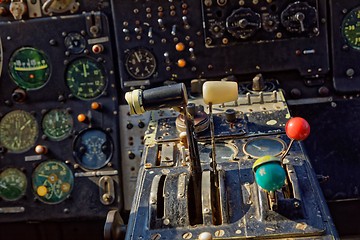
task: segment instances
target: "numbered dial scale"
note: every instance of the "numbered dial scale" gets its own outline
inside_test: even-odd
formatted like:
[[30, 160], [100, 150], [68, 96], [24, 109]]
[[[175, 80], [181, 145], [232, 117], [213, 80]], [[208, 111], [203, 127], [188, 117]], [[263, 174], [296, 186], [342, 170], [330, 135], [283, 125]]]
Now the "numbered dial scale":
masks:
[[10, 112], [3, 117], [0, 122], [0, 142], [2, 146], [6, 148], [9, 152], [16, 153], [21, 153], [26, 151], [30, 149], [35, 143], [37, 139], [39, 130], [38, 125], [34, 116], [27, 112], [22, 110], [16, 110], [11, 112]]
[[59, 161], [52, 160], [44, 162], [37, 166], [33, 173], [32, 178], [32, 184], [33, 190], [38, 199], [45, 203], [50, 204], [56, 204], [61, 202], [68, 198], [73, 188], [74, 182], [73, 174], [69, 168], [65, 163]]
[[9, 70], [10, 76], [15, 83], [20, 87], [25, 89], [30, 90], [38, 89], [45, 85], [49, 79], [51, 71], [51, 67], [47, 56], [42, 51], [35, 48], [28, 47], [24, 47], [17, 50], [13, 53], [10, 59], [9, 64]]
[[74, 142], [74, 147], [73, 145], [74, 152], [73, 152], [76, 160], [81, 166], [87, 169], [99, 169], [105, 166], [111, 159], [113, 152], [113, 143], [109, 135], [103, 131], [99, 129], [89, 129], [80, 133], [76, 138]]
[[27, 184], [27, 180], [25, 174], [21, 171], [15, 168], [8, 168], [1, 172], [0, 177], [0, 196], [3, 200], [8, 201], [15, 201], [19, 199], [23, 196], [25, 195]]
[[57, 141], [63, 140], [69, 136], [73, 127], [73, 119], [71, 115], [69, 114], [67, 110], [63, 109], [54, 109], [45, 114], [45, 115], [42, 122], [42, 126], [44, 133], [50, 140]]
[[360, 50], [360, 7], [359, 7], [350, 11], [345, 17], [342, 23], [342, 25], [341, 30], [344, 38], [348, 45], [354, 49], [359, 50]]
[[155, 73], [156, 67], [156, 60], [154, 56], [150, 51], [146, 49], [141, 48], [139, 49], [134, 49], [129, 52], [125, 61], [125, 65], [126, 69], [130, 76], [134, 78], [135, 79], [146, 79], [150, 77]]
[[107, 85], [107, 81], [104, 68], [103, 68], [102, 64], [93, 59], [89, 58], [80, 58], [71, 62], [68, 67], [66, 71], [66, 81], [69, 88], [72, 94], [76, 97], [83, 100], [89, 100], [94, 99], [100, 96], [104, 91]]

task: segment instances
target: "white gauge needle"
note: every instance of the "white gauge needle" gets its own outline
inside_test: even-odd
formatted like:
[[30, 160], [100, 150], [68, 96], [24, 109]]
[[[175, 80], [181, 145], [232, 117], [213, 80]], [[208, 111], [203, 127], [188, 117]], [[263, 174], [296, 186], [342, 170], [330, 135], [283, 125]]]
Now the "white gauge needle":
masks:
[[134, 54], [136, 58], [139, 63], [141, 62], [141, 60], [139, 56], [135, 51]]

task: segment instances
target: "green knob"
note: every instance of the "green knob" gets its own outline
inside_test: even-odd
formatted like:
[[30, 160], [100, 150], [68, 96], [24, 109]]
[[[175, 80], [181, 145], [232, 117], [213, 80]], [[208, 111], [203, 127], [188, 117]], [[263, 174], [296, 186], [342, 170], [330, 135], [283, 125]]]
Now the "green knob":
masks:
[[285, 171], [281, 165], [281, 162], [279, 158], [272, 156], [263, 156], [256, 161], [253, 166], [253, 170], [255, 173], [255, 179], [257, 184], [263, 189], [267, 191], [275, 191], [281, 188], [285, 183], [285, 177], [286, 179]]

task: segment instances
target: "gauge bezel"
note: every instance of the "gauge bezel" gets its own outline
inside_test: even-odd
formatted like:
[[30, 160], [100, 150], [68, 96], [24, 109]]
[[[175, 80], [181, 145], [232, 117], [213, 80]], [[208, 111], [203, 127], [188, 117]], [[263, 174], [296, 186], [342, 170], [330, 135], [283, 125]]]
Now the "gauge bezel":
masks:
[[[215, 142], [216, 151], [219, 146], [226, 147], [232, 151], [232, 157], [228, 160], [219, 160], [218, 158], [216, 159], [218, 163], [236, 161], [236, 159], [238, 159], [239, 148], [234, 144], [229, 142], [220, 141]], [[210, 143], [204, 143], [206, 144], [201, 144], [199, 147], [199, 156], [203, 155], [201, 154], [202, 150], [207, 149], [212, 147], [212, 144]], [[203, 159], [200, 159], [202, 163], [203, 162], [208, 162]]]
[[[124, 65], [127, 72], [130, 76], [136, 80], [143, 80], [151, 78], [156, 72], [157, 68], [157, 60], [155, 56], [149, 49], [141, 47], [137, 47], [139, 48], [134, 48], [129, 50], [126, 54]], [[147, 75], [143, 76], [138, 76], [133, 73], [129, 67], [129, 64], [128, 64], [130, 57], [137, 52], [138, 52], [141, 51], [145, 52], [152, 57], [154, 66], [153, 66], [151, 70]]]
[[[108, 133], [101, 128], [86, 128], [79, 132], [74, 139], [72, 146], [73, 156], [77, 164], [83, 169], [87, 171], [90, 170], [97, 170], [106, 167], [109, 162], [111, 161], [114, 154], [114, 143], [112, 138], [109, 133]], [[83, 162], [79, 158], [76, 149], [76, 145], [78, 141], [86, 132], [91, 131], [95, 131], [99, 131], [105, 134], [106, 138], [106, 140], [110, 142], [111, 147], [109, 156], [107, 157], [106, 161], [103, 162], [101, 166], [94, 167], [90, 167], [83, 164]]]
[[39, 136], [39, 125], [36, 118], [30, 113], [24, 110], [14, 110], [7, 113], [1, 118], [0, 123], [0, 133], [1, 133], [2, 126], [4, 123], [3, 121], [10, 117], [8, 116], [11, 115], [18, 113], [22, 113], [24, 114], [31, 119], [31, 122], [35, 125], [36, 137], [34, 134], [33, 138], [34, 137], [32, 141], [31, 142], [32, 144], [27, 146], [26, 148], [23, 148], [15, 150], [8, 147], [3, 141], [2, 135], [0, 134], [0, 142], [1, 146], [5, 147], [10, 153], [23, 153], [31, 149], [35, 144]]
[[255, 155], [250, 153], [246, 150], [247, 146], [252, 143], [261, 140], [269, 140], [280, 143], [282, 146], [282, 150], [280, 151], [276, 154], [270, 156], [278, 156], [282, 154], [286, 149], [287, 145], [281, 138], [277, 137], [259, 136], [261, 137], [256, 137], [249, 140], [243, 145], [243, 149], [242, 149], [245, 155], [249, 156], [253, 158], [259, 158], [270, 154], [266, 154], [261, 156], [257, 156]]
[[[67, 64], [65, 71], [65, 83], [67, 87], [73, 96], [78, 99], [86, 101], [90, 101], [96, 99], [97, 99], [104, 95], [108, 86], [109, 82], [107, 75], [106, 69], [103, 63], [102, 63], [91, 57], [85, 56], [81, 56], [73, 59]], [[69, 86], [69, 82], [68, 77], [70, 67], [77, 66], [73, 63], [82, 62], [80, 61], [92, 62], [90, 63], [94, 64], [103, 76], [103, 80], [104, 84], [102, 88], [98, 88], [98, 90], [96, 96], [86, 97], [82, 96], [77, 93]]]
[[[345, 35], [345, 21], [350, 20], [350, 18], [352, 14], [356, 14], [356, 12], [359, 12], [360, 14], [360, 6], [352, 9], [345, 15], [341, 22], [341, 26], [340, 29], [341, 35], [348, 46], [357, 51], [360, 51], [360, 41], [357, 46], [351, 43], [348, 37], [348, 36]], [[360, 26], [359, 26], [358, 29], [360, 33]], [[360, 21], [359, 19], [359, 24], [360, 25]]]
[[[21, 88], [28, 90], [37, 90], [43, 88], [49, 81], [51, 77], [52, 71], [52, 66], [50, 60], [50, 59], [45, 52], [39, 49], [34, 47], [26, 46], [27, 47], [22, 47], [17, 49], [12, 53], [8, 63], [9, 73], [10, 77], [15, 84]], [[44, 79], [42, 83], [41, 81], [41, 85], [37, 84], [35, 84], [37, 85], [32, 87], [26, 86], [28, 81], [16, 73], [14, 69], [16, 60], [15, 59], [21, 51], [33, 51], [40, 55], [42, 59], [46, 62], [47, 66], [46, 71], [44, 71]], [[36, 85], [34, 84], [29, 84], [32, 85]]]
[[[55, 205], [65, 201], [65, 200], [69, 198], [73, 190], [75, 182], [74, 181], [74, 175], [72, 170], [63, 162], [58, 160], [50, 159], [51, 160], [47, 160], [40, 163], [35, 167], [32, 173], [31, 180], [31, 186], [33, 193], [38, 200], [46, 204], [53, 205]], [[40, 186], [34, 186], [35, 173], [36, 174], [37, 174], [37, 170], [42, 166], [50, 163], [51, 162], [62, 165], [63, 166], [67, 169], [70, 176], [70, 178], [68, 183], [70, 184], [70, 188], [68, 192], [67, 191], [66, 196], [55, 202], [47, 201], [37, 194], [37, 189], [34, 188]]]
[[[86, 46], [87, 46], [85, 37], [80, 33], [76, 32], [69, 32], [64, 38], [64, 44], [67, 50], [68, 51], [73, 54], [79, 54], [83, 52], [86, 48]], [[80, 40], [79, 38], [80, 43], [84, 43], [79, 46], [84, 46], [82, 47], [75, 51], [75, 50], [68, 48], [70, 47], [72, 43], [72, 38], [79, 36], [80, 36]], [[70, 40], [71, 44], [68, 44]]]
[[[41, 121], [41, 125], [43, 133], [51, 140], [54, 141], [61, 141], [69, 137], [71, 134], [74, 127], [74, 120], [71, 114], [65, 109], [57, 108], [53, 108], [55, 109], [51, 109], [44, 114]], [[71, 128], [66, 133], [59, 137], [55, 137], [48, 133], [47, 129], [44, 125], [46, 119], [44, 118], [47, 118], [51, 112], [55, 112], [53, 111], [62, 111], [68, 116], [71, 121]]]
[[0, 174], [0, 182], [3, 175], [6, 171], [15, 171], [21, 175], [16, 175], [19, 176], [25, 181], [22, 182], [26, 185], [21, 190], [20, 195], [19, 195], [15, 198], [11, 199], [4, 197], [4, 195], [0, 193], [0, 198], [4, 200], [4, 201], [13, 202], [18, 200], [25, 196], [28, 184], [27, 178], [24, 172], [23, 172], [17, 168], [13, 167], [9, 167], [7, 168], [2, 170]]

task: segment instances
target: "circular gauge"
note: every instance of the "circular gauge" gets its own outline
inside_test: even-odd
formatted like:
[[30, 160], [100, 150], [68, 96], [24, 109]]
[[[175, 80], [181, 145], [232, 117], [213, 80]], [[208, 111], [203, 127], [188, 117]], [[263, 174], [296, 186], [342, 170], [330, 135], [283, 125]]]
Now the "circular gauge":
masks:
[[33, 173], [32, 178], [32, 184], [33, 190], [35, 194], [42, 202], [50, 204], [54, 204], [59, 203], [65, 200], [70, 194], [74, 184], [74, 180], [72, 172], [66, 164], [59, 161], [51, 160], [42, 163], [36, 167]]
[[357, 50], [360, 50], [360, 7], [359, 7], [350, 11], [345, 17], [342, 23], [342, 27], [341, 28], [343, 36], [349, 46]]
[[[216, 160], [218, 163], [231, 161], [232, 160], [236, 157], [238, 153], [238, 149], [235, 145], [227, 143], [216, 143], [215, 146], [216, 156]], [[206, 144], [199, 148], [200, 158], [201, 162], [209, 162], [212, 157], [212, 145], [210, 144]]]
[[45, 115], [42, 121], [42, 127], [45, 135], [50, 139], [54, 141], [59, 141], [64, 139], [68, 137], [70, 134], [73, 127], [73, 119], [71, 115], [69, 114], [67, 110], [63, 109], [53, 109]]
[[125, 62], [125, 65], [128, 72], [133, 78], [138, 79], [146, 79], [152, 76], [154, 73], [156, 69], [156, 60], [153, 54], [148, 50], [141, 48], [142, 49], [131, 50], [128, 55]]
[[80, 58], [72, 62], [71, 62], [66, 71], [66, 81], [69, 88], [73, 95], [80, 99], [84, 100], [88, 100], [96, 98], [100, 96], [103, 92], [106, 86], [107, 82], [105, 75], [105, 72], [102, 65], [94, 60], [89, 58]]
[[281, 154], [285, 149], [286, 145], [284, 141], [278, 138], [272, 137], [259, 137], [251, 140], [246, 143], [243, 148], [244, 153], [254, 158], [257, 158], [262, 157], [268, 155], [273, 156], [277, 156]]
[[30, 90], [38, 89], [45, 85], [48, 80], [50, 76], [51, 68], [48, 58], [43, 52], [37, 49], [29, 47], [25, 47], [19, 49], [14, 52], [9, 61], [9, 69], [10, 75], [14, 82], [20, 87], [25, 89]]
[[27, 112], [22, 110], [17, 110], [10, 112], [3, 117], [0, 122], [0, 142], [3, 147], [7, 148], [8, 151], [14, 153], [21, 153], [26, 151], [30, 149], [35, 143], [38, 136], [38, 125], [34, 116]]
[[67, 34], [67, 35], [64, 40], [64, 43], [68, 51], [73, 54], [77, 54], [83, 52], [86, 46], [86, 42], [85, 38], [79, 33], [74, 32]]
[[87, 169], [98, 169], [105, 166], [110, 160], [112, 156], [113, 150], [113, 144], [110, 136], [101, 130], [97, 129], [89, 129], [80, 133], [75, 139], [73, 148], [76, 161], [82, 166]]
[[0, 197], [5, 200], [8, 201], [15, 201], [19, 199], [23, 196], [25, 195], [27, 184], [27, 180], [25, 174], [21, 171], [15, 168], [9, 168], [0, 173]]

